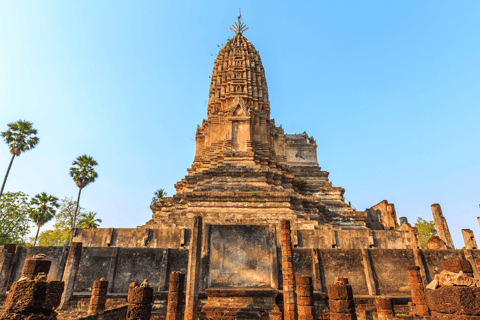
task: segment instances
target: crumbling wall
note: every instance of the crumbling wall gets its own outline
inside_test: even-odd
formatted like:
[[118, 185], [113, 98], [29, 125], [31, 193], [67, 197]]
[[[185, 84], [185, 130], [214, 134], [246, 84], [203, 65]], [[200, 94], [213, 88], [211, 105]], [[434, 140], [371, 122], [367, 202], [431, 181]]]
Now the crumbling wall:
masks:
[[178, 249], [189, 245], [188, 243], [190, 230], [186, 229], [159, 229], [137, 228], [97, 228], [95, 229], [76, 229], [75, 232], [74, 242], [82, 242], [83, 247], [111, 247], [134, 248], [141, 248], [145, 247], [152, 248], [167, 248]]

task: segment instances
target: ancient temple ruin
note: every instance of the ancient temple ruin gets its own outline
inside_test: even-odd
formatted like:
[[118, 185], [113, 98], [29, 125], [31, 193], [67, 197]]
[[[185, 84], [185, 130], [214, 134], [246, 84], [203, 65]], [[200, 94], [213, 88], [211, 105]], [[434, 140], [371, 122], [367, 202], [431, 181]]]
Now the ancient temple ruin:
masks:
[[[151, 205], [152, 219], [141, 226], [128, 228], [75, 229], [72, 247], [5, 247], [0, 262], [0, 295], [4, 295], [19, 278], [26, 260], [42, 252], [52, 263], [47, 280], [64, 281], [65, 288], [59, 310], [70, 310], [89, 305], [94, 282], [102, 278], [107, 309], [126, 303], [128, 293], [146, 278], [154, 287], [152, 318], [221, 319], [283, 319], [294, 319], [298, 312], [315, 312], [315, 319], [332, 319], [329, 312], [341, 314], [346, 319], [356, 313], [357, 319], [372, 319], [373, 314], [410, 313], [412, 309], [412, 285], [423, 290], [442, 270], [442, 260], [466, 260], [472, 270], [471, 276], [479, 280], [478, 265], [480, 256], [473, 233], [466, 228], [463, 232], [467, 246], [465, 250], [455, 250], [446, 220], [438, 204], [431, 205], [439, 236], [431, 239], [428, 249], [420, 249], [417, 230], [403, 217], [398, 221], [394, 205], [384, 200], [363, 211], [358, 211], [345, 200], [343, 188], [333, 186], [328, 173], [319, 167], [316, 140], [306, 133], [288, 134], [269, 117], [271, 108], [265, 72], [259, 52], [242, 33], [247, 29], [239, 18], [232, 30], [236, 33], [219, 51], [213, 67], [206, 118], [197, 128], [195, 157], [187, 175], [175, 185], [177, 193], [172, 197], [166, 197]], [[179, 309], [179, 293], [172, 307], [167, 311], [169, 286], [184, 294], [185, 306]], [[417, 298], [417, 314], [426, 315], [428, 307]], [[327, 294], [327, 286], [341, 291]]]

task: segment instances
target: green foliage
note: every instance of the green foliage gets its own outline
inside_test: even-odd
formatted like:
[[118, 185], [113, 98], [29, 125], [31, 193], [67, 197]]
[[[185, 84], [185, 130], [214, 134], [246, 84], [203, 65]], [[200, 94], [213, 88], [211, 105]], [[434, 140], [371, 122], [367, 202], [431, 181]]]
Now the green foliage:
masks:
[[155, 203], [156, 202], [160, 199], [166, 196], [167, 196], [167, 192], [164, 191], [164, 189], [160, 189], [155, 192], [154, 193], [154, 198], [153, 196], [151, 204]]
[[[56, 214], [55, 219], [55, 223], [53, 226], [53, 230], [48, 230], [41, 233], [38, 238], [38, 244], [42, 246], [65, 246], [69, 244], [70, 238], [70, 231], [73, 225], [73, 223], [77, 202], [70, 198], [66, 197], [60, 201], [60, 206]], [[85, 215], [84, 208], [80, 207], [79, 208], [76, 216], [81, 216]], [[30, 241], [33, 243], [34, 238]]]
[[47, 222], [51, 220], [56, 214], [56, 209], [60, 206], [57, 202], [58, 198], [55, 197], [44, 192], [36, 195], [31, 199], [30, 203], [30, 207], [28, 211], [30, 219], [34, 221], [37, 226], [41, 227]]
[[22, 192], [7, 192], [2, 195], [0, 202], [0, 245], [9, 244], [25, 245], [26, 237], [29, 232], [30, 224], [28, 211], [30, 206], [28, 195]]
[[306, 182], [306, 180], [304, 179], [300, 179], [300, 182], [303, 184], [307, 183]]
[[253, 192], [252, 191], [251, 195], [254, 196], [257, 194]]
[[417, 217], [417, 221], [414, 226], [418, 229], [418, 234], [421, 247], [422, 248], [427, 248], [427, 243], [430, 237], [432, 236], [436, 236], [437, 234], [434, 221], [432, 220], [430, 221], [424, 220], [420, 217]]
[[80, 216], [81, 220], [78, 223], [77, 227], [80, 228], [98, 228], [102, 222], [101, 218], [100, 220], [95, 218], [97, 214], [96, 212], [91, 211], [87, 213], [82, 213]]
[[28, 211], [30, 219], [34, 221], [38, 228], [34, 243], [35, 246], [36, 244], [40, 227], [51, 220], [56, 214], [56, 209], [60, 206], [57, 202], [59, 199], [51, 195], [48, 195], [44, 192], [36, 195], [31, 199], [30, 203], [30, 207]]
[[95, 161], [91, 156], [83, 155], [78, 157], [72, 164], [72, 166], [70, 169], [70, 175], [76, 183], [80, 190], [90, 183], [93, 183], [98, 176], [97, 172], [95, 171], [93, 167], [98, 165], [97, 161]]
[[8, 124], [9, 129], [6, 131], [1, 133], [2, 137], [10, 148], [13, 154], [15, 149], [21, 153], [32, 149], [38, 144], [39, 140], [37, 136], [37, 130], [33, 128], [33, 124], [30, 122], [22, 120], [18, 120], [17, 122]]

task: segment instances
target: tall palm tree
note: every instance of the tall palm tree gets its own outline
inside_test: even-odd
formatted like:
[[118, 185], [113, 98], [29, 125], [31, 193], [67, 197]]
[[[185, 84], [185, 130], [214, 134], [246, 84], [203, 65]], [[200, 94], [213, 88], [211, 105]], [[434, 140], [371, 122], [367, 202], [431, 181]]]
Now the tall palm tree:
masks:
[[[70, 175], [73, 179], [78, 187], [79, 187], [79, 191], [72, 229], [73, 230], [76, 224], [76, 220], [81, 193], [82, 189], [88, 185], [89, 183], [93, 183], [98, 176], [93, 167], [99, 165], [91, 156], [83, 155], [79, 157], [72, 163], [73, 167], [70, 168]], [[70, 246], [73, 239], [71, 236], [70, 241]]]
[[2, 186], [0, 190], [0, 198], [2, 196], [7, 179], [15, 156], [19, 156], [21, 153], [33, 149], [38, 143], [40, 138], [36, 137], [37, 130], [33, 128], [33, 124], [30, 122], [22, 120], [18, 120], [17, 122], [8, 124], [9, 129], [1, 134], [7, 145], [9, 145], [12, 156], [11, 160], [6, 173]]
[[152, 199], [151, 205], [152, 204], [156, 202], [160, 199], [164, 197], [165, 196], [167, 196], [167, 192], [164, 191], [164, 189], [160, 189], [155, 192], [154, 193], [154, 197]]
[[36, 195], [32, 198], [30, 203], [31, 207], [28, 211], [29, 211], [29, 217], [34, 221], [37, 226], [37, 231], [34, 243], [34, 247], [37, 241], [40, 228], [42, 226], [53, 218], [56, 214], [56, 210], [59, 206], [57, 198], [44, 192]]
[[95, 212], [90, 211], [90, 212], [81, 215], [82, 219], [78, 222], [78, 227], [81, 228], [98, 228], [102, 222], [102, 220], [100, 219], [95, 219], [97, 213]]

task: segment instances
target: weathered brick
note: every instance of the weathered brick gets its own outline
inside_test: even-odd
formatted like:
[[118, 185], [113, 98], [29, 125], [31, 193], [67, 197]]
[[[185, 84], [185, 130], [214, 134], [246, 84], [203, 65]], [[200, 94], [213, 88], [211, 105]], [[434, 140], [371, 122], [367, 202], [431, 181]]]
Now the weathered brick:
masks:
[[328, 285], [327, 286], [327, 290], [329, 299], [338, 300], [353, 300], [353, 294], [351, 285], [335, 284], [330, 284]]

